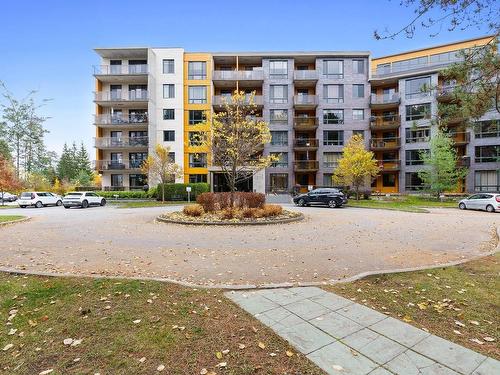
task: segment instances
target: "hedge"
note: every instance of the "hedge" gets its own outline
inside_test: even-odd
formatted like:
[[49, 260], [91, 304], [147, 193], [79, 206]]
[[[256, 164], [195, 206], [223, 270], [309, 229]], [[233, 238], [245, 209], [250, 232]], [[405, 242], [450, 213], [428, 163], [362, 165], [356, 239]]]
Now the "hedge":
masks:
[[155, 191], [154, 193], [153, 189], [147, 192], [139, 190], [125, 191], [101, 191], [95, 192], [100, 196], [110, 199], [116, 198], [121, 199], [145, 199], [154, 197]]
[[[165, 200], [184, 200], [184, 201], [188, 199], [188, 195], [186, 191], [186, 187], [189, 186], [191, 187], [190, 197], [193, 202], [199, 194], [210, 191], [210, 185], [207, 183], [191, 183], [187, 184], [179, 183], [166, 183], [165, 186]], [[162, 200], [162, 185], [160, 184], [155, 188], [149, 191], [158, 200]]]

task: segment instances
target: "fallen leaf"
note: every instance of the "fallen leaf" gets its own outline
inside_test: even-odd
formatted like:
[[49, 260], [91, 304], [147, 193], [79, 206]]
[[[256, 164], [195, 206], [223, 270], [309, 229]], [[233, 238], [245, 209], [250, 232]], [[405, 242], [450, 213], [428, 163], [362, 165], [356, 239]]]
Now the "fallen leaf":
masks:
[[243, 344], [239, 344], [238, 347], [240, 349], [244, 349], [247, 347]]
[[286, 354], [288, 357], [291, 357], [295, 354], [294, 353], [288, 350], [287, 349]]
[[220, 352], [216, 352], [215, 354], [216, 358], [220, 360], [221, 358], [222, 360], [223, 356], [222, 352], [218, 351]]
[[208, 370], [205, 368], [203, 368], [202, 370], [201, 368], [200, 375], [204, 375], [208, 374]]
[[469, 320], [469, 324], [470, 323], [474, 325], [479, 326], [479, 322], [474, 320]]
[[157, 367], [157, 371], [161, 372], [162, 371], [165, 369], [165, 366], [162, 364]]
[[465, 324], [459, 321], [455, 321], [455, 323], [456, 325], [461, 327], [465, 327]]
[[227, 362], [222, 362], [218, 364], [215, 366], [220, 368], [222, 367], [226, 367], [227, 366]]
[[258, 345], [261, 349], [265, 349], [266, 347], [266, 346], [263, 342], [259, 342]]
[[484, 343], [484, 342], [475, 338], [474, 339], [470, 339], [470, 341], [476, 343], [480, 345], [483, 345]]
[[489, 342], [494, 342], [495, 340], [495, 338], [489, 337], [484, 337], [483, 340]]
[[66, 345], [71, 345], [73, 343], [73, 339], [71, 338], [67, 338], [63, 340], [63, 344]]
[[344, 370], [342, 366], [338, 365], [332, 365], [332, 368], [337, 371], [342, 371]]
[[141, 319], [136, 319], [138, 320], [134, 320], [133, 323], [136, 324], [140, 323], [141, 321]]
[[409, 322], [413, 321], [412, 320], [412, 319], [409, 315], [405, 315], [403, 318], [403, 321], [408, 323]]
[[7, 351], [13, 347], [14, 345], [10, 343], [10, 344], [5, 345], [3, 349], [3, 351]]
[[46, 375], [51, 373], [55, 370], [51, 369], [47, 369], [49, 370], [46, 370], [39, 372], [39, 375]]
[[139, 359], [140, 364], [141, 363], [144, 363], [146, 359], [147, 358], [143, 357]]

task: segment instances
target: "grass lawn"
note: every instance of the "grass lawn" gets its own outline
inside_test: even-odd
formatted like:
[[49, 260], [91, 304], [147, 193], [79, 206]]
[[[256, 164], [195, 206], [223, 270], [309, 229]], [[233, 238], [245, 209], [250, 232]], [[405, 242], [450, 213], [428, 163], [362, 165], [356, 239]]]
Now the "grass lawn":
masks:
[[500, 347], [498, 343], [500, 339], [500, 253], [457, 266], [414, 272], [373, 276], [348, 284], [341, 284], [325, 287], [327, 289], [409, 323], [417, 327], [425, 329], [432, 333], [489, 356], [500, 359]]
[[372, 208], [377, 208], [393, 210], [397, 210], [411, 212], [427, 212], [424, 208], [456, 208], [458, 205], [458, 200], [447, 200], [443, 202], [435, 199], [413, 196], [404, 196], [400, 197], [392, 197], [388, 198], [384, 197], [373, 197], [367, 200], [361, 200], [357, 201], [354, 199], [349, 200], [348, 205], [353, 207]]
[[0, 223], [5, 222], [21, 219], [25, 217], [26, 216], [18, 215], [0, 215]]
[[192, 289], [167, 283], [80, 278], [54, 278], [0, 274], [0, 314], [4, 322], [3, 332], [0, 336], [0, 372], [12, 374], [36, 374], [53, 368], [52, 374], [154, 374], [159, 366], [164, 366], [163, 374], [324, 374], [320, 370], [268, 329], [224, 297], [221, 290]]
[[163, 203], [160, 201], [136, 201], [138, 202], [130, 201], [126, 202], [114, 201], [108, 201], [108, 203], [119, 206], [116, 208], [130, 208], [153, 207], [159, 207], [171, 205], [184, 205], [188, 203], [185, 201], [167, 201]]
[[0, 204], [0, 209], [8, 209], [13, 208], [17, 208], [20, 206], [4, 205]]

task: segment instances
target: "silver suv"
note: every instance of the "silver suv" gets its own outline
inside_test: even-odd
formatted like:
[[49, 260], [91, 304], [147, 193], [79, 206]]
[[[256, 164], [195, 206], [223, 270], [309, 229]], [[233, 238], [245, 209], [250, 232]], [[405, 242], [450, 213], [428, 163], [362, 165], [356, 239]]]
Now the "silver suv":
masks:
[[86, 208], [93, 205], [98, 206], [105, 206], [106, 202], [105, 198], [99, 196], [93, 192], [68, 192], [64, 197], [62, 202], [65, 208], [69, 208], [73, 206], [77, 206], [82, 208]]
[[496, 193], [479, 193], [468, 197], [460, 201], [458, 207], [463, 210], [467, 209], [484, 210], [491, 212], [500, 211], [500, 194]]

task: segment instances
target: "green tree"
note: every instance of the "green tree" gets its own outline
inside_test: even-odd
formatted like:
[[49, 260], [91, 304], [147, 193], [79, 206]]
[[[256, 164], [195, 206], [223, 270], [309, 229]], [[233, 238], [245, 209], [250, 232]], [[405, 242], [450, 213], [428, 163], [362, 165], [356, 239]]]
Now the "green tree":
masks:
[[10, 150], [6, 141], [2, 139], [0, 139], [0, 157], [5, 159], [8, 160], [12, 160], [12, 156]]
[[366, 185], [370, 179], [377, 176], [380, 171], [380, 167], [375, 159], [373, 152], [366, 150], [363, 137], [360, 135], [353, 135], [346, 145], [343, 150], [342, 156], [339, 160], [338, 165], [334, 172], [333, 179], [336, 184], [349, 186], [353, 187], [356, 193], [356, 200], [359, 200], [359, 191], [361, 186]]
[[74, 168], [73, 161], [70, 149], [66, 143], [64, 143], [62, 152], [57, 167], [57, 175], [60, 180], [68, 180], [72, 177], [74, 172], [73, 169]]
[[440, 130], [433, 136], [430, 142], [430, 150], [427, 152], [422, 152], [420, 156], [424, 164], [424, 168], [417, 174], [422, 180], [428, 191], [435, 195], [439, 198], [442, 193], [448, 191], [453, 191], [467, 174], [467, 168], [458, 167], [458, 159], [455, 147], [452, 139], [447, 134]]
[[82, 141], [79, 149], [76, 154], [77, 166], [78, 171], [82, 171], [86, 173], [88, 176], [92, 176], [93, 172], [90, 161], [89, 155], [83, 143]]

